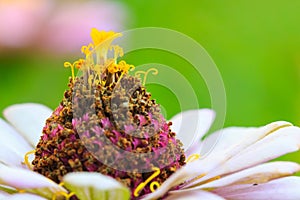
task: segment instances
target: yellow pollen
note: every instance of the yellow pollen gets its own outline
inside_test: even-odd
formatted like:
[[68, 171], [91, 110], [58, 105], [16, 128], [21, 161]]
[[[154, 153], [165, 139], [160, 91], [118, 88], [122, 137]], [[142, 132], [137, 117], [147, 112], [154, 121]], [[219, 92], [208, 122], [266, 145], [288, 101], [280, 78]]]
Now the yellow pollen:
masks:
[[35, 150], [33, 150], [28, 152], [27, 152], [24, 157], [24, 162], [29, 169], [32, 169], [32, 166], [30, 162], [29, 161], [29, 155], [36, 153], [35, 152]]
[[76, 62], [75, 63], [77, 69], [81, 69], [83, 65], [85, 60], [84, 59], [80, 59]]
[[200, 154], [194, 154], [190, 155], [186, 160], [186, 163], [192, 162], [199, 159], [201, 157]]
[[20, 193], [25, 193], [27, 191], [23, 189], [20, 190], [16, 190]]
[[[139, 192], [152, 180], [160, 174], [160, 169], [156, 167], [155, 167], [152, 169], [156, 171], [145, 181], [139, 184], [137, 188], [134, 191], [134, 196], [137, 197], [139, 196]], [[154, 186], [157, 186], [158, 188], [159, 185], [160, 184], [155, 181], [153, 184], [150, 185], [150, 190], [152, 191], [153, 190], [154, 192], [154, 189], [155, 191]], [[152, 185], [152, 188], [151, 186]]]
[[128, 73], [129, 70], [134, 68], [134, 66], [132, 65], [127, 64], [126, 62], [122, 60], [122, 62], [121, 60], [118, 64], [112, 63], [107, 67], [109, 68], [107, 68], [109, 73], [115, 73], [117, 72]]

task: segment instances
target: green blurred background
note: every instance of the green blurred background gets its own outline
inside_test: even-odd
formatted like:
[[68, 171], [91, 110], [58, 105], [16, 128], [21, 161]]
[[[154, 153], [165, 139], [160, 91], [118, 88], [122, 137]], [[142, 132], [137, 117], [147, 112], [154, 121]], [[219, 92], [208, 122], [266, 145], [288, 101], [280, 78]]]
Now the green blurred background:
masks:
[[[159, 0], [146, 1], [142, 0], [130, 0], [126, 1], [109, 1], [119, 3], [126, 12], [126, 19], [123, 23], [123, 30], [141, 27], [163, 27], [175, 30], [187, 35], [199, 42], [208, 52], [218, 67], [224, 82], [227, 98], [227, 111], [225, 126], [259, 126], [277, 120], [285, 120], [300, 125], [300, 31], [299, 21], [300, 17], [300, 1], [296, 0], [284, 1], [279, 0], [249, 1], [233, 0], [229, 1], [221, 0], [201, 0], [189, 1], [175, 0], [171, 1]], [[12, 104], [27, 102], [37, 102], [45, 104], [52, 108], [56, 107], [59, 103], [66, 87], [70, 70], [63, 67], [63, 62], [75, 60], [76, 55], [72, 54], [44, 54], [34, 49], [2, 49], [0, 53], [0, 93], [0, 110]], [[127, 55], [126, 60], [135, 65], [152, 62], [163, 63], [173, 67], [180, 66], [184, 69], [188, 64], [183, 60], [166, 52], [154, 50], [144, 50]], [[169, 117], [180, 111], [175, 100], [169, 100], [174, 98], [167, 90], [156, 85], [147, 86], [157, 101], [163, 105]], [[203, 81], [193, 77], [192, 70], [183, 70], [184, 75], [190, 78], [192, 86], [198, 91], [197, 95], [201, 102], [201, 107], [210, 107], [210, 97]], [[294, 153], [280, 159], [292, 159], [300, 162], [300, 153]]]

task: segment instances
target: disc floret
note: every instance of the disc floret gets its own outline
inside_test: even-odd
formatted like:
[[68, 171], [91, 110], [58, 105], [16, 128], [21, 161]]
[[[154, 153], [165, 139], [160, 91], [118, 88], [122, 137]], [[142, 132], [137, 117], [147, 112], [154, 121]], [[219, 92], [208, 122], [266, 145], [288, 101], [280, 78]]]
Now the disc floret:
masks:
[[[64, 64], [71, 67], [72, 75], [68, 86], [69, 88], [64, 94], [63, 100], [46, 122], [43, 133], [35, 151], [35, 158], [32, 163], [34, 170], [59, 183], [64, 175], [70, 172], [81, 171], [98, 172], [112, 177], [126, 185], [132, 192], [132, 198], [137, 198], [142, 195], [151, 193], [173, 173], [186, 163], [181, 142], [175, 138], [175, 133], [170, 130], [171, 123], [166, 121], [162, 115], [158, 104], [151, 98], [151, 94], [147, 92], [140, 79], [127, 73], [135, 67], [122, 60], [118, 61], [119, 57], [124, 55], [121, 46], [111, 44], [114, 39], [121, 36], [121, 33], [105, 32], [92, 29], [91, 35], [93, 42], [81, 49], [85, 55], [85, 59], [81, 59], [71, 64]], [[81, 76], [74, 76], [75, 67], [79, 70]], [[134, 155], [126, 158], [127, 154]], [[112, 57], [107, 56], [110, 51]]]

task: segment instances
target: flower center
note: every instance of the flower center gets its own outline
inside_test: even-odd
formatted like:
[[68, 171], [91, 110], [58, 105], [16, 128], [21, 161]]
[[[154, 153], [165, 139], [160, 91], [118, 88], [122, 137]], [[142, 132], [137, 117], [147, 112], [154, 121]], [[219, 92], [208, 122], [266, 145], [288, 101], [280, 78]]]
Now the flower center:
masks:
[[[129, 65], [124, 61], [117, 61], [118, 57], [123, 55], [122, 49], [116, 45], [111, 45], [112, 40], [121, 35], [110, 32], [106, 33], [92, 29], [93, 44], [83, 47], [83, 51], [86, 55], [86, 59], [81, 59], [72, 64], [65, 62], [65, 66], [71, 67], [72, 77], [68, 85], [69, 89], [64, 93], [64, 97], [59, 106], [47, 120], [40, 140], [35, 150], [35, 158], [32, 163], [34, 170], [60, 184], [64, 175], [70, 172], [82, 171], [97, 172], [113, 177], [132, 190], [132, 199], [152, 192], [164, 182], [168, 177], [185, 164], [185, 157], [181, 142], [175, 138], [175, 133], [170, 130], [171, 123], [167, 123], [160, 111], [159, 105], [151, 98], [151, 94], [147, 92], [140, 79], [127, 73], [133, 69], [133, 65]], [[75, 67], [79, 69], [81, 76], [75, 76]], [[108, 51], [113, 53], [113, 58], [108, 58]]]

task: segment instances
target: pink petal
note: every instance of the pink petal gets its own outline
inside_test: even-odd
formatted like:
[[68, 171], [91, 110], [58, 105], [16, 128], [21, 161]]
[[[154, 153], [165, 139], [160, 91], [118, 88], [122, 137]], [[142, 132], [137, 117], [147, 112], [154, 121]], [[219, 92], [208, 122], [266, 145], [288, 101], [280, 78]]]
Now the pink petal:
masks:
[[220, 188], [213, 191], [217, 194], [222, 196], [227, 199], [240, 200], [264, 200], [268, 199], [275, 200], [296, 200], [300, 199], [300, 177], [286, 177], [284, 178], [278, 179], [267, 183], [255, 185], [250, 184], [244, 185], [237, 185]]
[[47, 200], [47, 199], [33, 194], [25, 193], [21, 193], [17, 194], [11, 195], [5, 197], [5, 200]]
[[56, 9], [54, 14], [49, 21], [41, 34], [41, 40], [39, 43], [41, 48], [57, 53], [76, 52], [80, 53], [80, 49], [83, 44], [87, 45], [91, 42], [90, 35], [91, 28], [96, 28], [100, 30], [112, 31], [119, 31], [123, 29], [122, 25], [126, 17], [125, 9], [122, 5], [115, 2], [103, 1], [85, 1], [77, 2], [79, 1], [66, 4], [62, 4]]
[[206, 200], [226, 200], [220, 196], [217, 195], [212, 193], [200, 190], [196, 191], [186, 192], [181, 192], [174, 194], [168, 195], [168, 196], [165, 200], [199, 200], [201, 199]]
[[9, 194], [3, 191], [1, 191], [1, 186], [0, 188], [0, 199], [7, 199], [5, 198], [9, 196]]
[[19, 155], [15, 152], [10, 149], [5, 149], [4, 151], [4, 149], [0, 151], [0, 163], [2, 163], [6, 165], [12, 166], [25, 167], [22, 163], [24, 159], [24, 158]]
[[206, 174], [210, 172], [214, 169], [220, 164], [220, 160], [218, 159], [214, 159], [210, 157], [202, 160], [197, 160], [187, 164], [185, 166], [178, 170], [165, 181], [157, 190], [150, 194], [144, 197], [146, 199], [144, 200], [157, 199], [163, 196], [171, 189], [176, 186], [177, 186], [186, 181], [198, 177], [196, 176], [201, 176]]
[[[189, 187], [209, 179], [220, 175], [227, 174], [258, 164], [264, 161], [267, 161], [264, 156], [260, 155], [266, 154], [271, 159], [277, 156], [272, 156], [270, 151], [274, 151], [281, 152], [281, 155], [285, 153], [284, 148], [278, 148], [278, 142], [281, 145], [285, 143], [280, 143], [282, 137], [286, 137], [286, 134], [281, 135], [283, 129], [285, 130], [292, 127], [289, 123], [283, 122], [275, 122], [260, 128], [246, 128], [242, 129], [231, 128], [231, 131], [226, 130], [222, 136], [220, 141], [209, 154], [208, 156], [203, 159], [204, 160], [208, 159], [209, 160], [216, 160], [213, 162], [219, 163], [217, 168], [214, 169], [208, 174], [204, 177], [196, 180], [185, 186], [185, 187]], [[240, 157], [240, 154], [254, 145], [257, 151], [246, 158], [244, 156]], [[288, 135], [284, 140], [291, 140], [297, 143], [297, 138], [300, 134], [296, 130], [295, 134]], [[277, 140], [270, 140], [270, 144], [264, 139], [269, 137], [273, 138], [274, 134], [276, 138], [278, 134], [279, 136]], [[284, 145], [295, 150], [298, 148], [293, 145], [286, 144]], [[231, 162], [232, 160], [238, 163]], [[240, 159], [235, 159], [237, 157]]]
[[221, 168], [215, 172], [217, 173], [231, 173], [235, 171], [247, 168], [276, 158], [283, 155], [291, 152], [298, 151], [300, 147], [300, 127], [291, 126], [289, 127], [285, 127], [277, 130], [258, 141], [254, 144], [244, 149], [239, 153], [226, 162]]
[[[267, 163], [256, 166], [230, 175], [224, 177], [218, 180], [213, 181], [199, 186], [190, 188], [185, 190], [186, 191], [196, 191], [200, 189], [209, 188], [216, 188], [230, 185], [245, 184], [255, 184], [267, 182], [273, 179], [275, 179], [293, 174], [298, 171], [300, 171], [300, 165], [296, 163], [290, 162], [270, 162], [272, 163]], [[175, 193], [179, 192], [178, 190], [173, 192]]]
[[37, 35], [43, 24], [45, 19], [48, 15], [51, 9], [51, 1], [47, 0], [28, 0], [24, 1], [1, 1], [0, 4], [0, 46], [5, 46], [15, 48], [23, 47], [27, 46], [35, 40]]
[[22, 157], [22, 159], [25, 154], [27, 152], [32, 150], [32, 148], [22, 136], [10, 125], [0, 118], [0, 144], [2, 148], [8, 150], [8, 149], [13, 151], [21, 157]]
[[251, 145], [264, 137], [269, 134], [273, 131], [287, 126], [291, 126], [290, 122], [278, 121], [279, 122], [274, 122], [262, 127], [257, 128], [255, 127], [233, 127], [225, 128], [216, 132], [212, 134], [203, 141], [202, 146], [202, 150], [201, 152], [202, 156], [207, 155], [208, 152], [210, 157], [211, 156], [224, 153], [224, 149], [232, 151], [233, 156], [234, 155], [239, 152], [243, 149]]

